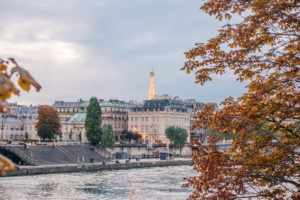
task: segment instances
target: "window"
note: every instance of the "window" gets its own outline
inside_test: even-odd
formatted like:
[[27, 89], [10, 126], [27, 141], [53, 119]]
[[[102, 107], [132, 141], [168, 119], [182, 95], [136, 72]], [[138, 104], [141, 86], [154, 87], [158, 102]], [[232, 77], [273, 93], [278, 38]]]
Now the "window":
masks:
[[152, 122], [155, 122], [155, 116], [152, 117]]
[[135, 121], [137, 122], [138, 121], [138, 117], [135, 117]]
[[144, 117], [143, 116], [141, 120], [142, 120], [143, 123], [144, 121]]
[[148, 117], [145, 117], [145, 121], [148, 122]]

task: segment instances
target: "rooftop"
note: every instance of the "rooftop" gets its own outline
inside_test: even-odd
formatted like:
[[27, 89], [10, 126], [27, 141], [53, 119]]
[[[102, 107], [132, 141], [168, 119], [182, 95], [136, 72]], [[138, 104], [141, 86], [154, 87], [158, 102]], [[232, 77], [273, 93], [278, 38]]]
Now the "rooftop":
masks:
[[79, 112], [71, 116], [69, 120], [68, 121], [68, 122], [72, 122], [79, 123], [85, 122], [86, 114], [84, 111], [80, 110]]
[[57, 108], [69, 108], [78, 107], [80, 103], [81, 102], [69, 102], [59, 101], [55, 101], [53, 105], [52, 106], [52, 107]]

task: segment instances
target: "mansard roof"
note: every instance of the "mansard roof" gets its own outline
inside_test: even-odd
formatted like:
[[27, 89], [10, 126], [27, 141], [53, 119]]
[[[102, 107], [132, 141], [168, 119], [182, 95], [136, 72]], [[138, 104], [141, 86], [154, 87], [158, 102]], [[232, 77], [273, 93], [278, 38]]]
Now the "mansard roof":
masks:
[[55, 102], [52, 106], [52, 107], [57, 108], [71, 108], [78, 107], [80, 103], [81, 102], [69, 102], [59, 101], [55, 101]]
[[[105, 101], [107, 100], [103, 100], [99, 102], [100, 107], [112, 107], [125, 108], [124, 104], [115, 102]], [[85, 102], [81, 102], [79, 106], [79, 107], [84, 108], [88, 106], [89, 102], [90, 101], [83, 101]]]

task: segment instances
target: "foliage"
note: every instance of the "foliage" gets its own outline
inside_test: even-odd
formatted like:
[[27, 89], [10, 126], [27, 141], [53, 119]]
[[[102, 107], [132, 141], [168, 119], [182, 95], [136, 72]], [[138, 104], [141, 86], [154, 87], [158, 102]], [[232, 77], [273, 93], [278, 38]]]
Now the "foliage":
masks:
[[11, 171], [16, 170], [14, 169], [19, 169], [19, 167], [7, 158], [5, 156], [1, 155], [0, 156], [0, 166], [1, 174], [4, 175], [5, 175], [5, 173], [4, 169], [6, 168]]
[[138, 142], [140, 141], [142, 137], [139, 133], [135, 133], [131, 131], [123, 130], [121, 134], [120, 139], [123, 141], [127, 141], [129, 142], [134, 141]]
[[231, 133], [225, 132], [221, 133], [217, 131], [215, 127], [209, 128], [209, 127], [205, 129], [205, 134], [207, 137], [212, 136], [217, 136], [218, 139], [232, 139], [236, 136], [235, 135]]
[[166, 136], [176, 147], [180, 147], [184, 146], [185, 142], [187, 141], [187, 137], [188, 135], [186, 130], [182, 128], [173, 126], [170, 126], [165, 130], [166, 134]]
[[72, 141], [73, 133], [72, 128], [69, 133], [69, 140]]
[[[30, 74], [28, 71], [21, 67], [19, 65], [14, 58], [9, 58], [6, 60], [0, 58], [0, 101], [4, 101], [10, 98], [12, 93], [16, 95], [20, 95], [20, 91], [17, 88], [12, 80], [13, 75], [19, 76], [18, 83], [19, 86], [24, 90], [28, 92], [30, 90], [31, 86], [31, 85], [35, 87], [38, 92], [41, 88], [41, 87], [34, 79]], [[0, 154], [0, 168], [2, 175], [6, 175], [4, 169], [6, 168], [10, 170], [13, 170], [18, 168], [18, 166], [13, 163], [8, 159]], [[11, 111], [5, 105], [1, 104], [0, 105], [0, 112], [9, 111], [7, 112]], [[10, 72], [9, 69], [10, 65], [11, 67]]]
[[113, 131], [112, 126], [111, 124], [106, 124], [102, 126], [102, 130], [103, 132], [101, 136], [101, 143], [103, 147], [113, 147], [113, 146], [115, 143], [115, 135]]
[[35, 129], [38, 131], [42, 124], [48, 124], [51, 128], [54, 135], [59, 135], [61, 126], [60, 121], [58, 116], [58, 112], [53, 108], [51, 106], [45, 105], [41, 105], [40, 107], [39, 105], [38, 112], [37, 122], [35, 125]]
[[101, 124], [102, 123], [101, 118], [101, 109], [98, 101], [97, 98], [93, 97], [92, 97], [89, 102], [89, 104], [87, 107], [87, 113], [85, 121], [85, 130], [87, 139], [90, 143], [91, 145], [95, 145], [99, 144], [101, 137], [102, 133]]
[[194, 169], [199, 172], [199, 176], [190, 178], [185, 186], [193, 186], [196, 190], [189, 198], [210, 199], [235, 199], [239, 198], [278, 199], [299, 199], [299, 174], [300, 170], [299, 155], [300, 138], [299, 131], [296, 127], [299, 122], [299, 83], [300, 79], [299, 68], [300, 31], [299, 1], [289, 0], [238, 0], [234, 1], [222, 0], [218, 1], [212, 0], [206, 0], [201, 9], [211, 15], [215, 15], [220, 21], [224, 18], [230, 20], [232, 15], [239, 16], [241, 22], [228, 24], [222, 27], [217, 36], [212, 38], [205, 43], [197, 43], [196, 47], [185, 53], [187, 60], [183, 68], [188, 73], [195, 71], [196, 83], [202, 84], [211, 80], [213, 75], [221, 75], [228, 71], [233, 71], [239, 81], [246, 81], [248, 91], [237, 99], [227, 98], [221, 104], [223, 109], [215, 110], [212, 105], [206, 105], [197, 117], [196, 126], [216, 127], [217, 131], [221, 133], [232, 133], [236, 135], [231, 148], [225, 153], [219, 151], [215, 145], [217, 141], [216, 137], [210, 137], [210, 147], [201, 147], [193, 153]]
[[25, 132], [25, 139], [26, 141], [29, 140], [29, 136], [28, 132]]
[[52, 129], [48, 124], [44, 123], [42, 123], [37, 132], [37, 135], [44, 140], [47, 139], [53, 139], [54, 137], [54, 133]]
[[[35, 87], [38, 92], [41, 88], [41, 87], [34, 79], [29, 73], [29, 72], [18, 65], [14, 58], [9, 58], [6, 60], [2, 60], [4, 59], [0, 58], [0, 100], [3, 101], [10, 98], [12, 93], [16, 95], [20, 95], [20, 92], [15, 85], [11, 79], [14, 74], [15, 74], [19, 77], [18, 81], [18, 85], [24, 90], [28, 92], [30, 90], [31, 86], [31, 85]], [[14, 65], [11, 69], [9, 73], [8, 66], [10, 65]], [[2, 104], [1, 108], [1, 112], [2, 112], [3, 106]]]

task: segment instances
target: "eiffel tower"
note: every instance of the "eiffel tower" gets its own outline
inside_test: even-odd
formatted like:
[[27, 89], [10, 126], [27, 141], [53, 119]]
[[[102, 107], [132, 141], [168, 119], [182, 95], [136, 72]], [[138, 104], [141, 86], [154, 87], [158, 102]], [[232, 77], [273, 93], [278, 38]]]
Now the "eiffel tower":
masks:
[[149, 94], [148, 98], [149, 100], [153, 99], [155, 95], [154, 82], [154, 74], [153, 69], [151, 69], [150, 74], [150, 81]]

